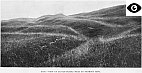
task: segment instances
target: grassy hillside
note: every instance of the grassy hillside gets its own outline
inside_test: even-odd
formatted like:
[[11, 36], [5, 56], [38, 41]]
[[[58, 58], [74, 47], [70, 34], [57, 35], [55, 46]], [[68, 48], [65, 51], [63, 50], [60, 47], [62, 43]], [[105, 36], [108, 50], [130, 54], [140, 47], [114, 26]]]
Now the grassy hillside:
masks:
[[36, 18], [18, 18], [9, 20], [5, 20], [1, 22], [1, 60], [1, 66], [6, 67], [141, 67], [141, 17], [126, 17], [125, 10], [126, 5], [120, 5], [118, 6], [117, 6], [106, 8], [96, 11], [94, 11], [86, 13], [81, 13], [73, 15], [67, 16], [62, 14], [52, 15], [46, 15]]

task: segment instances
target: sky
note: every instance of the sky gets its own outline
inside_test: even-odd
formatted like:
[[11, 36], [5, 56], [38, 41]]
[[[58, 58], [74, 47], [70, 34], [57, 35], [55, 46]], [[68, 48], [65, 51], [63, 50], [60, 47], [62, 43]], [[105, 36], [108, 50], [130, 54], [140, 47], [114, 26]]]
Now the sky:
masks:
[[72, 0], [68, 1], [61, 1], [63, 0], [58, 1], [58, 0], [57, 1], [39, 0], [41, 1], [37, 0], [2, 0], [1, 3], [1, 19], [4, 20], [15, 18], [35, 18], [45, 15], [50, 15], [59, 14], [61, 13], [67, 15], [77, 14], [78, 13], [89, 12], [109, 7], [114, 6], [125, 4], [125, 1], [121, 0], [113, 0], [105, 1], [107, 0], [103, 1], [102, 0], [86, 1], [70, 1]]

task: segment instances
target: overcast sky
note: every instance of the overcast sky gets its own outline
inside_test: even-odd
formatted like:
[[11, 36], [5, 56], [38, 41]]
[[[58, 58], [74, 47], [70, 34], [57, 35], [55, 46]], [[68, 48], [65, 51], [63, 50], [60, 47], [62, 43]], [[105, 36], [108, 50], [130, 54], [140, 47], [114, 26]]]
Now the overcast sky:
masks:
[[66, 15], [70, 15], [84, 12], [88, 12], [100, 9], [109, 7], [119, 5], [125, 4], [125, 1], [114, 0], [110, 1], [98, 1], [100, 0], [96, 1], [97, 0], [93, 1], [46, 1], [40, 0], [42, 1], [34, 0], [10, 0], [12, 1], [6, 0], [2, 0], [1, 5], [1, 18], [2, 20], [14, 18], [29, 18], [27, 17], [35, 18], [45, 15], [50, 15], [62, 13]]

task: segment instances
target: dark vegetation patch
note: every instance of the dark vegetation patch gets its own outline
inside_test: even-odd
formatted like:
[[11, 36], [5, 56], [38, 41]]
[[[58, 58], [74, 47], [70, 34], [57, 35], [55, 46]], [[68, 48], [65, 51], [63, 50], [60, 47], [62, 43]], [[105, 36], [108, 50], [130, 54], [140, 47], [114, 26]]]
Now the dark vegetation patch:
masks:
[[94, 19], [98, 21], [102, 21], [106, 23], [116, 24], [120, 25], [124, 25], [125, 26], [126, 24], [127, 27], [132, 26], [136, 26], [141, 25], [141, 18], [139, 17], [129, 17], [131, 18], [127, 17], [126, 18], [122, 18], [108, 19]]
[[11, 41], [19, 41], [25, 39], [23, 40], [34, 38], [40, 37], [45, 35], [39, 34], [27, 34], [29, 35], [23, 34], [1, 34], [1, 40], [2, 42]]
[[141, 34], [141, 27], [140, 27], [138, 28], [137, 28], [134, 30], [129, 33], [131, 34]]
[[1, 32], [17, 32], [24, 29], [29, 28], [27, 27], [1, 27]]

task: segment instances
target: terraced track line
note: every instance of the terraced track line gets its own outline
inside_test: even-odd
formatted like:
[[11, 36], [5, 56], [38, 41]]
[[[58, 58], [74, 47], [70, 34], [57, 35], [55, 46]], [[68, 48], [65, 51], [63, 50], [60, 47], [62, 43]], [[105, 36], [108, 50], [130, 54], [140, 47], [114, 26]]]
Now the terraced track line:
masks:
[[[73, 35], [62, 34], [56, 33], [19, 33], [15, 32], [17, 33], [0, 33], [3, 34], [17, 34], [26, 35], [39, 34], [46, 36], [58, 36], [69, 37], [73, 38], [77, 40], [81, 40], [84, 41], [88, 39], [87, 37], [80, 35], [77, 36]], [[24, 40], [28, 40], [30, 39], [26, 39]], [[19, 41], [20, 41], [20, 40], [19, 39]], [[21, 41], [22, 41], [22, 40], [21, 39]]]
[[141, 34], [131, 34], [127, 35], [120, 35], [115, 37], [107, 38], [100, 37], [99, 40], [104, 43], [105, 42], [109, 42], [114, 41], [119, 39], [128, 37], [139, 36]]

